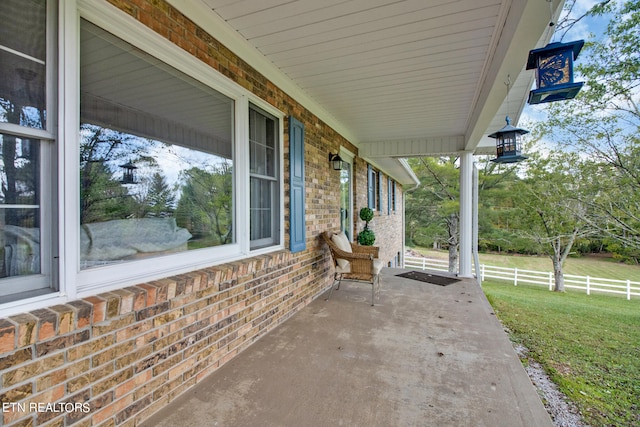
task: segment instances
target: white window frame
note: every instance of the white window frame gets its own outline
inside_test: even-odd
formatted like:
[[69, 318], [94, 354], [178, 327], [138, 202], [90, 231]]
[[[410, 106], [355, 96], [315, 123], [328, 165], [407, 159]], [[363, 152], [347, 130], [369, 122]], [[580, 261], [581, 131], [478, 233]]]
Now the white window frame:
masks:
[[[271, 206], [272, 214], [271, 228], [273, 235], [267, 238], [258, 239], [251, 241], [250, 237], [250, 246], [253, 245], [257, 250], [266, 247], [270, 247], [274, 245], [282, 243], [282, 221], [279, 219], [284, 218], [280, 209], [280, 201], [282, 196], [281, 192], [282, 184], [281, 169], [282, 157], [281, 153], [282, 148], [280, 142], [283, 139], [276, 134], [278, 141], [276, 142], [275, 155], [276, 169], [273, 177], [265, 175], [256, 174], [249, 172], [249, 181], [252, 177], [262, 180], [274, 182], [277, 186], [278, 198], [278, 204], [272, 202]], [[249, 110], [253, 104], [253, 110], [259, 114], [266, 113], [271, 114], [265, 110], [257, 106], [254, 102], [250, 102]], [[274, 132], [279, 132], [281, 127], [282, 119], [274, 115], [274, 119], [278, 122], [278, 127]], [[251, 188], [249, 188], [249, 194], [251, 197]], [[247, 144], [251, 144], [250, 139]], [[250, 153], [248, 156], [250, 161]]]
[[350, 220], [350, 224], [351, 230], [349, 230], [350, 241], [355, 241], [356, 237], [355, 228], [355, 216], [354, 209], [355, 211], [354, 198], [354, 164], [355, 154], [349, 151], [345, 147], [340, 147], [339, 155], [343, 160], [343, 162], [350, 164], [350, 172], [351, 174], [350, 179], [349, 194]]
[[[51, 206], [56, 205], [60, 219], [57, 232], [58, 249], [60, 261], [59, 269], [54, 268], [52, 275], [58, 277], [60, 285], [58, 290], [42, 296], [14, 301], [0, 305], [3, 315], [10, 315], [195, 270], [260, 254], [284, 249], [284, 175], [282, 158], [284, 135], [284, 113], [253, 94], [136, 20], [103, 0], [64, 0], [58, 4], [59, 29], [58, 34], [58, 85], [51, 90], [58, 90], [58, 136], [40, 131], [41, 137], [58, 140], [58, 199], [51, 201]], [[80, 18], [89, 21], [162, 61], [234, 100], [234, 210], [235, 242], [227, 245], [190, 251], [84, 270], [80, 270], [79, 169], [79, 145], [80, 111], [79, 106]], [[249, 237], [249, 163], [248, 122], [250, 102], [278, 119], [278, 178], [280, 231], [279, 244], [251, 251]]]
[[[3, 278], [3, 287], [7, 286], [20, 291], [8, 293], [3, 291], [0, 297], [7, 298], [20, 298], [22, 293], [27, 299], [29, 295], [38, 295], [38, 298], [50, 298], [52, 293], [58, 289], [57, 267], [57, 256], [54, 247], [56, 243], [54, 229], [57, 217], [55, 209], [52, 209], [54, 202], [53, 190], [55, 186], [51, 179], [54, 174], [53, 160], [55, 156], [55, 151], [58, 141], [55, 131], [57, 127], [56, 108], [56, 68], [58, 63], [56, 49], [57, 45], [56, 36], [58, 29], [58, 9], [55, 1], [48, 1], [46, 5], [46, 53], [45, 66], [46, 76], [45, 83], [46, 91], [45, 95], [46, 103], [45, 109], [47, 116], [45, 129], [32, 128], [10, 123], [0, 123], [0, 132], [9, 135], [24, 139], [36, 140], [40, 151], [39, 172], [40, 199], [38, 201], [38, 206], [40, 229], [40, 273], [26, 276], [19, 276]], [[4, 304], [0, 304], [0, 307], [20, 304], [20, 299]]]

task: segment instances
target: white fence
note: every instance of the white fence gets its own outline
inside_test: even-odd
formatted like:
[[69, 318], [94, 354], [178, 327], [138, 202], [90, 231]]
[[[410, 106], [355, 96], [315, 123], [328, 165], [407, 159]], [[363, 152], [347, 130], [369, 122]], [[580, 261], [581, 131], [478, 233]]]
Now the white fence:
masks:
[[[625, 295], [628, 301], [633, 296], [640, 297], [640, 282], [628, 280], [619, 280], [564, 274], [565, 288], [584, 290], [589, 295], [593, 292], [599, 292]], [[491, 266], [480, 264], [480, 273], [482, 281], [488, 278], [509, 281], [515, 286], [521, 283], [544, 285], [553, 291], [555, 284], [553, 273], [520, 269]], [[404, 261], [405, 268], [442, 271], [448, 271], [448, 261], [418, 257], [405, 256]]]

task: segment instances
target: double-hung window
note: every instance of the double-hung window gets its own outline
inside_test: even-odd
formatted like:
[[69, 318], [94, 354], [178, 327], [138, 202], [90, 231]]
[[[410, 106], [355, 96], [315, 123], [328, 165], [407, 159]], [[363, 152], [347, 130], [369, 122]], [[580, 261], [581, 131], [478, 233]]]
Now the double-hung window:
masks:
[[55, 27], [56, 19], [55, 2], [39, 1], [3, 0], [0, 4], [0, 129], [0, 302], [47, 292], [55, 287], [53, 273], [57, 253], [52, 226], [57, 223], [55, 211], [52, 207], [56, 198], [55, 186], [51, 177], [55, 175], [55, 164], [56, 138], [54, 133], [55, 125], [55, 71], [56, 58]]
[[279, 205], [278, 131], [279, 127], [277, 119], [271, 115], [252, 105], [249, 112], [250, 181], [250, 234], [251, 248], [255, 249], [267, 246], [271, 246], [279, 243], [280, 230]]

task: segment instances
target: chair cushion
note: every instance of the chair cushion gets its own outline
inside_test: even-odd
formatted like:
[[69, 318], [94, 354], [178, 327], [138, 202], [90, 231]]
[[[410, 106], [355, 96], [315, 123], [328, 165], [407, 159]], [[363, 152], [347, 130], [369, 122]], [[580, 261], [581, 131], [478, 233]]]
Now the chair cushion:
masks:
[[374, 275], [378, 275], [380, 272], [383, 266], [383, 262], [377, 258], [373, 260], [373, 273]]
[[[344, 267], [342, 266], [338, 263], [335, 267], [335, 269], [336, 273], [341, 274], [347, 274], [351, 272], [351, 263], [347, 261], [346, 264]], [[341, 261], [345, 261], [347, 260], [341, 259], [343, 260], [338, 260]]]
[[[334, 234], [331, 238], [332, 242], [342, 251], [352, 253], [351, 245], [349, 241], [344, 232], [340, 232], [342, 233]], [[344, 259], [337, 259], [336, 261], [341, 270], [345, 271], [345, 272], [350, 270], [349, 265], [349, 261]]]

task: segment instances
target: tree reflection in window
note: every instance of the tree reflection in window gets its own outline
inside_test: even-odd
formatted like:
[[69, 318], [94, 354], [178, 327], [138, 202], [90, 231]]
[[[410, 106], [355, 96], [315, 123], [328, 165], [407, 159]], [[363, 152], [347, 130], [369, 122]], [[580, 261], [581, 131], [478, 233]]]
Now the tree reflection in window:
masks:
[[[233, 170], [232, 161], [216, 155], [86, 123], [81, 126], [80, 164], [81, 200], [81, 256], [84, 268], [148, 256], [233, 243], [232, 225], [233, 221]], [[137, 177], [136, 183], [123, 183], [121, 166], [125, 161], [136, 165]]]

